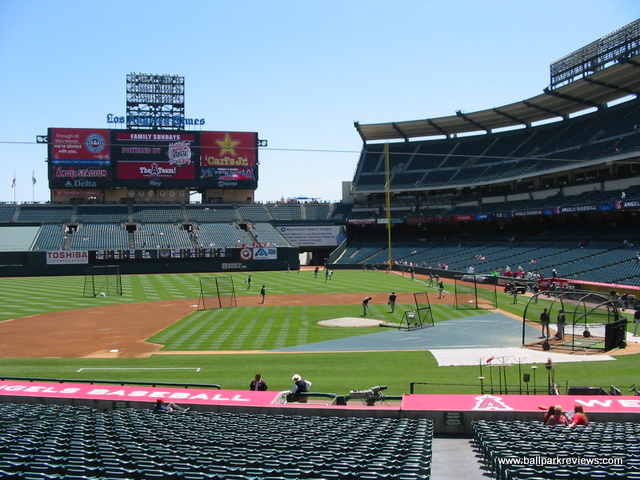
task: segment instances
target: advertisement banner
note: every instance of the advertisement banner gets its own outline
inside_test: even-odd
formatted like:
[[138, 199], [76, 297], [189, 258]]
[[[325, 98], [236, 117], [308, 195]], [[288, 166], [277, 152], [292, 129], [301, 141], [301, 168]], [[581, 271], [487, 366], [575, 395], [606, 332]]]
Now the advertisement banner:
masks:
[[404, 395], [402, 405], [403, 409], [410, 410], [475, 411], [491, 411], [495, 412], [504, 411], [531, 412], [539, 411], [538, 405], [553, 405], [560, 404], [564, 411], [570, 411], [575, 404], [581, 404], [590, 412], [613, 412], [617, 413], [626, 412], [640, 412], [640, 401], [633, 397], [619, 396], [599, 396], [539, 395], [501, 395], [485, 394], [481, 395], [459, 394], [445, 394], [417, 395]]
[[181, 168], [162, 162], [118, 162], [117, 169], [117, 175], [119, 179], [132, 179], [136, 180], [159, 179], [193, 179], [193, 169]]
[[253, 249], [253, 260], [277, 260], [277, 247], [258, 247]]
[[205, 180], [214, 188], [243, 188], [252, 189], [257, 188], [258, 173], [257, 148], [257, 134], [253, 132], [201, 132], [200, 141], [201, 146], [199, 179]]
[[117, 163], [117, 179], [129, 180], [176, 179], [195, 179], [195, 165], [194, 158], [196, 154], [194, 149], [197, 145], [196, 132], [147, 132], [113, 131], [113, 146], [112, 157]]
[[255, 167], [257, 164], [257, 134], [253, 132], [201, 132], [201, 167]]
[[84, 264], [88, 264], [89, 258], [87, 251], [46, 251], [46, 265], [53, 265]]
[[624, 201], [616, 202], [616, 209], [633, 208], [640, 208], [640, 201], [636, 200], [626, 200]]
[[253, 189], [257, 187], [257, 174], [256, 176], [257, 167], [251, 168], [233, 168], [229, 167], [221, 168], [206, 168], [202, 167], [200, 174], [200, 181], [206, 181], [208, 188], [240, 188]]
[[78, 178], [74, 179], [69, 179], [65, 180], [61, 179], [56, 180], [52, 179], [50, 181], [50, 188], [78, 189], [85, 188], [83, 189], [100, 188], [105, 188], [110, 186], [110, 180], [106, 178], [100, 179], [95, 179]]
[[110, 150], [109, 139], [110, 131], [105, 129], [50, 128], [49, 131], [49, 157], [51, 164], [82, 165], [110, 165]]
[[91, 196], [100, 197], [103, 195], [103, 191], [99, 190], [83, 190], [61, 189], [53, 190], [53, 196]]
[[87, 167], [80, 167], [72, 165], [53, 165], [52, 168], [51, 179], [61, 179], [65, 180], [70, 179], [84, 179], [89, 178], [108, 179], [110, 176], [110, 172], [108, 168], [103, 166]]
[[597, 205], [582, 205], [578, 206], [571, 206], [559, 207], [559, 212], [562, 213], [572, 213], [590, 211], [598, 211], [599, 209]]
[[51, 166], [50, 179], [50, 188], [64, 188], [68, 189], [89, 188], [102, 188], [110, 186], [111, 182], [111, 169], [107, 166], [95, 166], [87, 165], [87, 166], [55, 164]]
[[225, 390], [200, 388], [152, 387], [66, 383], [65, 384], [41, 382], [9, 381], [0, 381], [0, 395], [5, 396], [36, 397], [132, 401], [153, 403], [159, 398], [169, 401], [206, 405], [243, 405], [264, 406], [271, 405], [281, 393], [277, 392]]
[[239, 252], [239, 258], [244, 261], [249, 261], [253, 259], [253, 248], [241, 248]]
[[350, 224], [376, 224], [376, 219], [372, 218], [368, 218], [370, 219], [349, 219], [348, 222]]
[[346, 230], [345, 226], [331, 225], [325, 225], [321, 226], [283, 226], [277, 227], [282, 236], [293, 246], [315, 247], [336, 246], [340, 244], [346, 237]]

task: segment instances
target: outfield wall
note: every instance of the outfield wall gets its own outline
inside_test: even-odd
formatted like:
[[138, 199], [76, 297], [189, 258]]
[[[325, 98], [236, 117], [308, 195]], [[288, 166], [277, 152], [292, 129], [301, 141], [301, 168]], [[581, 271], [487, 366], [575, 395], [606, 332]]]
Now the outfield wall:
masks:
[[251, 248], [234, 248], [226, 249], [226, 257], [205, 257], [196, 255], [192, 258], [173, 258], [170, 254], [166, 256], [157, 255], [156, 258], [144, 258], [140, 255], [134, 255], [134, 251], [127, 251], [127, 257], [123, 259], [121, 254], [105, 256], [94, 251], [20, 252], [0, 252], [0, 277], [52, 276], [68, 276], [85, 275], [89, 266], [96, 265], [120, 265], [120, 274], [200, 273], [250, 271], [274, 271], [299, 268], [299, 247], [271, 247], [268, 254], [262, 256], [258, 255], [263, 247]]

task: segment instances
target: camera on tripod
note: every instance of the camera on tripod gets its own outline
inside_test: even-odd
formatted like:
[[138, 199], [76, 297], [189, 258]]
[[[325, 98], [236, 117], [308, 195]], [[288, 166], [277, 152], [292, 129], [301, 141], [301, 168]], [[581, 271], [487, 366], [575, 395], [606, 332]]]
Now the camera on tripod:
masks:
[[386, 396], [380, 391], [386, 390], [388, 386], [375, 386], [365, 390], [354, 390], [350, 391], [350, 399], [361, 399], [368, 406], [374, 406], [376, 401], [384, 401]]

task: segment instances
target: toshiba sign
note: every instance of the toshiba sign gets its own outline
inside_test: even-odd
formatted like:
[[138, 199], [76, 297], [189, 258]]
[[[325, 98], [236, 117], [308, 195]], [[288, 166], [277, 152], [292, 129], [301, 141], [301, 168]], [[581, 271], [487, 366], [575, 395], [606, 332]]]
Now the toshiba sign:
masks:
[[46, 251], [46, 265], [63, 264], [88, 264], [88, 251]]

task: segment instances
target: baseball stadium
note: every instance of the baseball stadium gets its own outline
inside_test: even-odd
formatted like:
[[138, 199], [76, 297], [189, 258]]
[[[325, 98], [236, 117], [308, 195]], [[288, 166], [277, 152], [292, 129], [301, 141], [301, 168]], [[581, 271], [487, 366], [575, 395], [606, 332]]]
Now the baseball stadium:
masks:
[[[268, 203], [256, 202], [262, 141], [258, 132], [185, 130], [183, 76], [127, 74], [127, 115], [116, 128], [50, 128], [36, 139], [46, 149], [50, 202], [0, 204], [0, 477], [8, 479], [188, 479], [389, 479], [492, 478], [502, 480], [547, 479], [640, 479], [639, 423], [640, 299], [640, 19], [550, 64], [550, 81], [541, 94], [496, 108], [442, 117], [354, 126], [363, 148], [341, 202], [329, 203], [303, 197]], [[569, 422], [558, 426], [543, 425], [543, 412], [559, 404]], [[589, 425], [571, 423], [579, 407], [587, 412]]]

